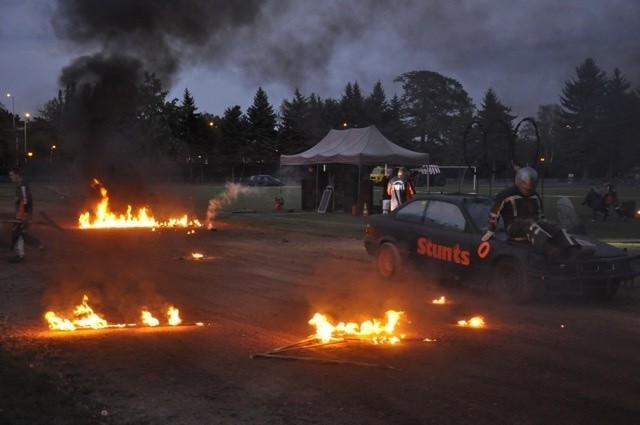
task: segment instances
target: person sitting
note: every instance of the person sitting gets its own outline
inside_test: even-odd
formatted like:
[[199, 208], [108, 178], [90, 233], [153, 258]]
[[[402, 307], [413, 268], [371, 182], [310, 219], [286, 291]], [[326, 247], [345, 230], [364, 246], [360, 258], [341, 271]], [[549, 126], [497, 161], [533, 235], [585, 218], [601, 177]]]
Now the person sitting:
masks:
[[538, 179], [538, 173], [531, 167], [522, 167], [516, 172], [514, 185], [502, 191], [496, 195], [495, 202], [490, 212], [488, 222], [488, 229], [481, 239], [486, 242], [493, 237], [497, 226], [498, 220], [502, 218], [508, 237], [515, 240], [528, 240], [541, 253], [549, 260], [556, 261], [562, 257], [571, 258], [584, 258], [593, 254], [594, 249], [583, 249], [573, 236], [555, 222], [547, 221], [544, 217], [542, 200], [536, 190]]

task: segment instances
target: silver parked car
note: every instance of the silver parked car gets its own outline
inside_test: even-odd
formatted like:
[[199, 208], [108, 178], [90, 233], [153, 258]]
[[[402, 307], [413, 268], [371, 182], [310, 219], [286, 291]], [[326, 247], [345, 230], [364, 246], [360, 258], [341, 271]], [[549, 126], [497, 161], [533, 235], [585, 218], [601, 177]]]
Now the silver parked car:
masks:
[[270, 175], [254, 175], [249, 177], [248, 184], [251, 186], [284, 186], [284, 182]]

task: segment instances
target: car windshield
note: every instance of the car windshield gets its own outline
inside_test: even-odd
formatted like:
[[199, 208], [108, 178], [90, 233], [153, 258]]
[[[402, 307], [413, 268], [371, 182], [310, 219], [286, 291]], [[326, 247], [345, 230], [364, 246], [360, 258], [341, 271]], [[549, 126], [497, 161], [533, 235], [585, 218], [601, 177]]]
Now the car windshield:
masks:
[[[473, 198], [465, 200], [465, 206], [474, 224], [478, 228], [483, 232], [487, 230], [487, 226], [488, 220], [489, 215], [492, 204], [491, 200], [486, 198]], [[498, 228], [502, 228], [502, 220], [498, 224]]]

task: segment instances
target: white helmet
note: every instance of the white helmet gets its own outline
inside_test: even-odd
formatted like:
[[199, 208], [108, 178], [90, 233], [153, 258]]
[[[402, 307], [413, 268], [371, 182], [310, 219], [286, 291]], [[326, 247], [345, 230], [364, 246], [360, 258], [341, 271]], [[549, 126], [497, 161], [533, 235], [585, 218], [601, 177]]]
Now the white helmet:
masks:
[[521, 167], [517, 172], [515, 176], [515, 184], [520, 193], [526, 196], [531, 196], [536, 190], [538, 179], [538, 175], [534, 168], [528, 167]]

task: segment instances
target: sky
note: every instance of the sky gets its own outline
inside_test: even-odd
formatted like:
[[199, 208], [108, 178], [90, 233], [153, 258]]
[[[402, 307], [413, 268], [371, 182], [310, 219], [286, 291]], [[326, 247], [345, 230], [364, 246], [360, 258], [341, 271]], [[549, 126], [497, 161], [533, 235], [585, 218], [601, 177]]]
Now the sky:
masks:
[[141, 59], [146, 66], [156, 67], [171, 98], [181, 98], [186, 88], [192, 93], [199, 111], [221, 116], [227, 108], [238, 105], [246, 112], [258, 88], [263, 87], [276, 111], [284, 99], [291, 99], [296, 88], [305, 96], [315, 92], [322, 98], [340, 99], [348, 82], [357, 82], [366, 96], [380, 80], [388, 98], [402, 94], [402, 86], [392, 80], [405, 72], [423, 70], [436, 72], [459, 81], [478, 108], [487, 89], [492, 88], [500, 101], [521, 118], [535, 115], [539, 105], [558, 103], [564, 83], [576, 78], [576, 67], [591, 57], [609, 77], [617, 67], [636, 89], [640, 83], [640, 0], [395, 0], [244, 0], [240, 2], [217, 0], [168, 1], [164, 0], [0, 0], [0, 102], [18, 114], [35, 113], [59, 91], [61, 76], [78, 65], [78, 59], [88, 55], [122, 53]]

